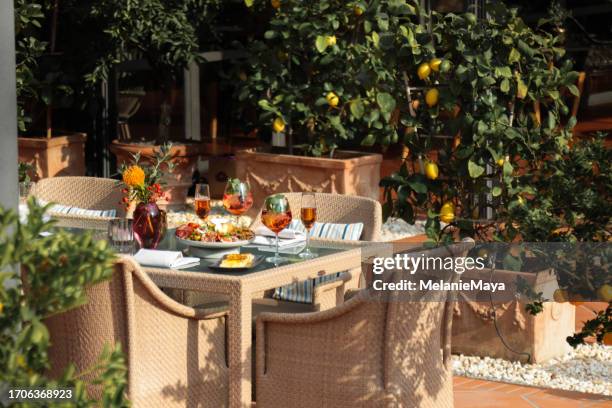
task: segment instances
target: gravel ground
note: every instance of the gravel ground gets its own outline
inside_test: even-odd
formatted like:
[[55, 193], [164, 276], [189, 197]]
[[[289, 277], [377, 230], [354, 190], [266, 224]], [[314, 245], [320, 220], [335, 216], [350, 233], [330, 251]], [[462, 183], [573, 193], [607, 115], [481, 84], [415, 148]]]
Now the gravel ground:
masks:
[[612, 346], [594, 345], [582, 345], [564, 356], [539, 364], [525, 364], [487, 357], [483, 358], [463, 355], [453, 356], [453, 374], [473, 378], [548, 388], [597, 394], [612, 396]]

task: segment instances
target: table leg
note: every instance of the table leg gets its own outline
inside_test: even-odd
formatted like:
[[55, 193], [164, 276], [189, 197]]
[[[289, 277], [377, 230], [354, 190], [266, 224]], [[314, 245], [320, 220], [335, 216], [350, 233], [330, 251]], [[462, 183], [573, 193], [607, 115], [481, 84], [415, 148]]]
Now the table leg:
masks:
[[251, 356], [252, 344], [252, 301], [250, 293], [246, 293], [241, 289], [233, 291], [230, 297], [230, 311], [228, 321], [229, 326], [228, 329], [229, 342], [228, 347], [229, 359], [229, 405], [231, 408], [238, 407], [251, 407], [252, 400], [251, 396], [252, 384], [252, 360]]

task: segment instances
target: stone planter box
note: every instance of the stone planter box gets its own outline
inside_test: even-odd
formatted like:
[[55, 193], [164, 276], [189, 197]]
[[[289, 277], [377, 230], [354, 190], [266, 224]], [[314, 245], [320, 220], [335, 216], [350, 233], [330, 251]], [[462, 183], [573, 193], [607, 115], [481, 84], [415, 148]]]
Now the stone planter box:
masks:
[[[198, 160], [204, 150], [204, 146], [200, 144], [173, 144], [170, 153], [172, 157], [171, 161], [175, 164], [173, 172], [166, 174], [163, 180], [166, 184], [163, 187], [167, 197], [167, 202], [161, 201], [160, 206], [169, 209], [184, 209], [189, 188], [192, 184], [192, 176], [196, 168]], [[110, 151], [115, 154], [118, 166], [132, 162], [132, 154], [140, 153], [142, 161], [150, 163], [152, 162], [160, 146], [142, 143], [134, 143], [120, 142], [116, 140], [111, 143]]]
[[69, 133], [67, 132], [63, 135], [50, 138], [42, 137], [18, 137], [19, 162], [29, 162], [34, 165], [36, 174], [36, 179], [58, 176], [85, 176], [85, 148], [86, 134], [82, 133]]
[[273, 154], [260, 151], [256, 149], [249, 149], [236, 152], [236, 173], [238, 177], [249, 182], [255, 198], [253, 210], [258, 211], [267, 195], [282, 192], [294, 192], [309, 191], [363, 196], [378, 200], [379, 194], [380, 168], [383, 156], [379, 154], [347, 151], [336, 151], [334, 158], [298, 156], [285, 154]]
[[[565, 339], [574, 333], [575, 325], [575, 307], [569, 303], [545, 302], [543, 311], [534, 316], [525, 311], [525, 306], [528, 302], [514, 300], [494, 301], [498, 328], [506, 343], [517, 352], [530, 354], [532, 363], [542, 362], [564, 354], [571, 350]], [[495, 329], [490, 301], [473, 301], [465, 294], [460, 294], [461, 298], [455, 305], [452, 332], [452, 353], [499, 358], [515, 361], [526, 361], [528, 356], [514, 353], [505, 347]], [[518, 276], [526, 280], [536, 292], [543, 292], [545, 298], [551, 299], [554, 292], [558, 287], [555, 274], [550, 269], [534, 273], [530, 273], [501, 270], [495, 270], [493, 282], [502, 282], [516, 294], [515, 283]], [[475, 271], [471, 270], [464, 273], [461, 277], [462, 281], [473, 279], [489, 280], [490, 270]]]

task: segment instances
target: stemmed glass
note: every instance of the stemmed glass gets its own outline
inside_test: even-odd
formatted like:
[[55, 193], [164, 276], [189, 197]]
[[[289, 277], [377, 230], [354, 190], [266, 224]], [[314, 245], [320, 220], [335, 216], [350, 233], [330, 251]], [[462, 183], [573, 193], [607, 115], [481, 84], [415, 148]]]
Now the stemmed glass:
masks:
[[300, 253], [299, 256], [300, 258], [309, 259], [314, 258], [318, 255], [310, 250], [310, 231], [314, 224], [316, 220], [316, 203], [315, 194], [311, 192], [303, 192], [301, 199], [301, 220], [303, 224], [307, 231], [306, 236], [306, 245], [305, 250]]
[[195, 198], [194, 205], [196, 214], [200, 219], [204, 221], [208, 216], [211, 210], [209, 184], [196, 184]]
[[253, 195], [250, 186], [248, 182], [244, 182], [236, 178], [232, 179], [229, 179], [225, 188], [223, 199], [223, 204], [226, 210], [231, 214], [236, 216], [240, 216], [251, 208], [253, 204]]
[[292, 220], [292, 216], [288, 200], [283, 194], [277, 194], [272, 196], [267, 197], [264, 203], [261, 218], [263, 224], [275, 233], [276, 237], [276, 243], [275, 256], [266, 258], [266, 262], [272, 263], [276, 266], [285, 261], [285, 258], [279, 256], [279, 233], [289, 225]]

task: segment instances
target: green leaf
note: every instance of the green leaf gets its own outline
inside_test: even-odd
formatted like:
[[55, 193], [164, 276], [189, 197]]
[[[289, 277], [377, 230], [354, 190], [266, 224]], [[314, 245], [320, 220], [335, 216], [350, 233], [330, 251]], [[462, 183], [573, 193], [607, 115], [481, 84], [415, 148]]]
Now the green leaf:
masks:
[[516, 75], [517, 85], [517, 97], [520, 99], [524, 99], [526, 96], [528, 91], [528, 87], [527, 86], [523, 81], [519, 73], [517, 71]]
[[470, 177], [474, 178], [478, 178], [479, 177], [484, 173], [485, 169], [485, 168], [477, 164], [471, 160], [469, 160], [468, 163], [468, 170]]
[[248, 7], [252, 7], [254, 3], [254, 0], [244, 0], [245, 5]]
[[521, 57], [520, 53], [514, 48], [513, 47], [509, 54], [508, 61], [509, 65], [510, 64], [520, 61], [520, 57]]
[[506, 78], [505, 78], [501, 81], [500, 86], [500, 90], [505, 93], [508, 93], [510, 89], [510, 84], [508, 79]]
[[407, 181], [407, 184], [416, 192], [422, 194], [426, 194], [428, 189], [427, 190], [427, 186], [422, 180], [416, 179], [412, 179]]
[[373, 146], [376, 141], [376, 137], [372, 134], [368, 134], [361, 142], [361, 145], [364, 146]]
[[501, 187], [497, 186], [494, 186], [492, 190], [492, 195], [495, 197], [497, 197], [501, 195], [502, 193], [502, 191]]
[[363, 102], [359, 99], [357, 99], [350, 102], [350, 109], [351, 113], [355, 118], [359, 119], [363, 117], [365, 110], [365, 108]]
[[273, 30], [269, 30], [264, 33], [264, 38], [268, 40], [270, 40], [276, 38], [277, 34], [277, 32]]
[[326, 37], [324, 36], [319, 35], [316, 39], [315, 46], [319, 53], [322, 53], [327, 49], [328, 45], [326, 39]]
[[495, 70], [495, 75], [501, 77], [507, 78], [511, 78], [512, 76], [512, 72], [509, 66], [503, 66], [501, 67], [496, 67]]
[[396, 106], [396, 102], [394, 98], [388, 93], [378, 93], [376, 97], [377, 102], [380, 108], [383, 113], [390, 113], [394, 110]]
[[569, 84], [567, 87], [570, 93], [575, 96], [580, 96], [580, 94], [579, 90], [577, 86], [573, 84]]

